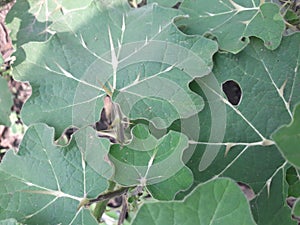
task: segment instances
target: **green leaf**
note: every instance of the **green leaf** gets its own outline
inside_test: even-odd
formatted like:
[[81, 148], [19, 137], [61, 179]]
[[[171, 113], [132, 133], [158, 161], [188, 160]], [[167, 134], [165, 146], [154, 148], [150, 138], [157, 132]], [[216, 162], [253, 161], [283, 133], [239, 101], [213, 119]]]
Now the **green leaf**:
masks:
[[[7, 152], [0, 166], [0, 175], [1, 179], [0, 188], [0, 219], [14, 217], [20, 222], [28, 224], [98, 224], [89, 211], [83, 207], [76, 209], [85, 198], [94, 198], [106, 190], [108, 186], [106, 172], [100, 176], [90, 166], [85, 164], [85, 155], [79, 150], [77, 141], [89, 140], [90, 142], [98, 144], [98, 148], [91, 149], [90, 151], [95, 151], [102, 155], [102, 160], [97, 163], [102, 164], [107, 164], [104, 158], [109, 150], [101, 148], [108, 140], [98, 138], [92, 128], [86, 128], [87, 130], [79, 131], [67, 146], [60, 147], [53, 144], [54, 129], [42, 124], [37, 124], [28, 128], [21, 144], [18, 154], [16, 154], [12, 151]], [[52, 212], [64, 212], [54, 214]]]
[[181, 224], [192, 225], [197, 224], [206, 225], [223, 224], [254, 225], [255, 223], [252, 218], [248, 202], [243, 194], [235, 183], [228, 179], [217, 179], [200, 185], [188, 196], [182, 201], [162, 202], [144, 203], [138, 212], [132, 224], [134, 225], [145, 224], [158, 224], [171, 225]]
[[[151, 135], [148, 130], [146, 125], [139, 124], [135, 126], [132, 132], [134, 136], [132, 142], [128, 145], [121, 147], [118, 145], [113, 145], [110, 150], [110, 159], [115, 167], [115, 172], [114, 177], [115, 181], [122, 185], [128, 186], [139, 185], [143, 187], [150, 185], [149, 190], [155, 198], [162, 199], [173, 199], [175, 194], [181, 190], [187, 189], [192, 184], [192, 174], [182, 161], [182, 154], [188, 145], [188, 140], [186, 136], [177, 132], [171, 131], [158, 140]], [[182, 183], [178, 183], [183, 180], [185, 181]]]
[[238, 53], [239, 52], [248, 45], [250, 36], [254, 36], [258, 37], [264, 41], [266, 47], [272, 50], [276, 49], [279, 46], [285, 26], [283, 18], [280, 14], [278, 5], [271, 3], [267, 3], [261, 4], [261, 1], [257, 0], [248, 1], [230, 0], [221, 1], [215, 0], [211, 1], [199, 0], [194, 1], [186, 0], [180, 5], [180, 9], [189, 16], [182, 19], [178, 18], [177, 24], [181, 30], [189, 34], [193, 34], [210, 35], [215, 36], [221, 49], [227, 51], [234, 53]]
[[[133, 10], [126, 5], [108, 9], [95, 3], [86, 8], [73, 11], [63, 16], [59, 22], [54, 23], [50, 28], [57, 32], [47, 42], [39, 43], [29, 43], [22, 46], [26, 54], [26, 59], [14, 69], [14, 75], [16, 79], [29, 81], [33, 89], [33, 93], [24, 106], [22, 112], [23, 121], [27, 124], [43, 122], [55, 127], [56, 137], [68, 126], [73, 125], [80, 127], [92, 124], [99, 119], [100, 110], [103, 106], [102, 98], [106, 93], [102, 86], [113, 87], [115, 91], [113, 97], [114, 101], [119, 103], [124, 114], [132, 119], [138, 119], [143, 118], [149, 120], [158, 128], [166, 128], [176, 119], [189, 117], [202, 109], [203, 105], [203, 100], [189, 89], [187, 85], [193, 78], [207, 75], [212, 69], [212, 56], [217, 50], [216, 43], [212, 41], [199, 36], [187, 36], [178, 31], [172, 20], [180, 12], [171, 9], [161, 8], [155, 4]], [[151, 28], [145, 24], [151, 24]]]
[[299, 168], [300, 166], [300, 155], [299, 151], [300, 141], [300, 105], [298, 105], [295, 109], [292, 121], [290, 125], [281, 127], [281, 128], [276, 131], [272, 136], [284, 157], [292, 164]]
[[10, 126], [10, 121], [9, 116], [11, 113], [11, 108], [13, 104], [12, 95], [8, 87], [8, 83], [7, 82], [4, 78], [0, 77], [0, 91], [1, 89], [0, 96], [0, 124], [7, 126]]

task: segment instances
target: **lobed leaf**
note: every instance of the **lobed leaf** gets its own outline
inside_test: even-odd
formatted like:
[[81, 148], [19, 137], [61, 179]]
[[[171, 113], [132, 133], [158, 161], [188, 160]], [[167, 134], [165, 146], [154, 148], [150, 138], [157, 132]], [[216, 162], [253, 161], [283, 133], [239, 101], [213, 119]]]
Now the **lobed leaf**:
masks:
[[[237, 55], [227, 54], [217, 54], [215, 58], [215, 66], [212, 75], [197, 80], [193, 85], [193, 89], [204, 97], [206, 105], [204, 109], [199, 113], [200, 135], [198, 139], [190, 142], [194, 147], [191, 152], [185, 151], [183, 158], [188, 154], [188, 166], [193, 172], [195, 181], [193, 186], [211, 179], [216, 176], [225, 176], [247, 184], [253, 189], [254, 193], [259, 193], [267, 186], [272, 190], [275, 186], [269, 184], [285, 167], [287, 163], [272, 139], [272, 134], [281, 126], [288, 123], [292, 117], [292, 111], [300, 101], [299, 84], [299, 49], [293, 46], [299, 46], [299, 33], [284, 38], [279, 48], [274, 51], [267, 50], [259, 39], [252, 39], [250, 45]], [[225, 94], [220, 88], [228, 80], [234, 81], [241, 88], [241, 99], [237, 105], [232, 105]], [[264, 195], [261, 201], [268, 201], [268, 196]], [[288, 197], [286, 191], [280, 198]], [[281, 180], [285, 180], [285, 174], [281, 174]], [[260, 208], [252, 211], [264, 211]], [[285, 184], [281, 181], [282, 190]], [[270, 208], [276, 206], [269, 204]], [[264, 218], [264, 212], [260, 215]]]
[[200, 185], [188, 196], [183, 201], [161, 202], [144, 203], [138, 212], [132, 223], [133, 225], [146, 224], [162, 224], [169, 225], [184, 224], [188, 225], [197, 224], [205, 225], [212, 224], [210, 225], [219, 224], [243, 224], [245, 225], [256, 224], [252, 218], [248, 203], [242, 192], [239, 189], [235, 183], [228, 179], [217, 179]]
[[60, 19], [60, 17], [66, 13], [71, 10], [75, 10], [86, 7], [92, 2], [92, 0], [84, 1], [77, 0], [69, 1], [62, 0], [54, 1], [45, 1], [27, 0], [22, 1], [18, 1], [14, 4], [12, 8], [8, 13], [5, 19], [8, 27], [11, 31], [10, 36], [14, 45], [17, 47], [19, 47], [26, 43], [36, 41], [42, 42], [48, 40], [50, 37], [52, 32], [50, 31], [49, 26], [54, 22]]
[[109, 156], [111, 161], [115, 167], [114, 179], [118, 183], [125, 186], [130, 186], [137, 185], [149, 187], [149, 190], [156, 199], [173, 199], [176, 193], [189, 187], [192, 182], [192, 174], [182, 161], [182, 154], [188, 144], [188, 140], [186, 136], [177, 132], [171, 131], [160, 139], [157, 139], [149, 133], [147, 126], [140, 124], [133, 127], [133, 139], [131, 143], [122, 147], [118, 145], [112, 145]]
[[106, 190], [108, 186], [107, 179], [113, 173], [106, 170], [101, 171], [101, 176], [85, 163], [85, 155], [80, 149], [77, 142], [87, 140], [98, 147], [89, 150], [96, 152], [102, 160], [97, 162], [100, 164], [108, 164], [104, 159], [108, 149], [103, 148], [109, 141], [98, 138], [92, 128], [88, 128], [75, 134], [76, 140], [72, 139], [70, 143], [64, 147], [57, 146], [53, 144], [53, 136], [54, 130], [43, 124], [38, 124], [28, 127], [17, 155], [12, 151], [7, 152], [0, 165], [0, 175], [1, 179], [0, 188], [0, 219], [14, 217], [20, 222], [28, 224], [98, 224], [89, 210], [82, 207], [78, 208], [81, 202], [87, 198], [94, 198]]
[[[160, 7], [155, 4], [149, 5], [140, 9], [131, 9], [121, 0], [120, 5], [113, 8], [94, 3], [86, 8], [71, 11], [64, 15], [50, 27], [56, 33], [46, 42], [36, 42], [22, 45], [26, 55], [23, 62], [15, 67], [14, 78], [29, 81], [33, 89], [32, 95], [23, 107], [22, 114], [23, 121], [27, 124], [43, 122], [55, 128], [57, 137], [67, 126], [74, 125], [80, 127], [92, 124], [99, 119], [100, 110], [103, 106], [102, 99], [106, 93], [103, 86], [114, 88], [113, 100], [121, 105], [123, 113], [132, 119], [149, 119], [157, 128], [166, 128], [176, 119], [189, 117], [202, 109], [203, 103], [201, 97], [191, 92], [187, 85], [193, 78], [207, 75], [212, 69], [212, 56], [217, 50], [216, 43], [199, 36], [186, 36], [179, 31], [172, 21], [179, 11]], [[21, 58], [21, 49], [17, 54]]]
[[284, 21], [280, 14], [278, 5], [271, 3], [261, 3], [265, 1], [255, 0], [250, 1], [230, 0], [221, 1], [217, 0], [210, 1], [200, 0], [193, 1], [187, 0], [180, 5], [180, 9], [189, 16], [187, 17], [179, 19], [176, 23], [180, 29], [189, 34], [198, 34], [216, 37], [217, 40], [221, 49], [227, 51], [234, 53], [238, 53], [248, 45], [250, 36], [255, 36], [263, 40], [267, 48], [273, 50], [277, 48], [280, 44], [283, 32], [285, 28]]

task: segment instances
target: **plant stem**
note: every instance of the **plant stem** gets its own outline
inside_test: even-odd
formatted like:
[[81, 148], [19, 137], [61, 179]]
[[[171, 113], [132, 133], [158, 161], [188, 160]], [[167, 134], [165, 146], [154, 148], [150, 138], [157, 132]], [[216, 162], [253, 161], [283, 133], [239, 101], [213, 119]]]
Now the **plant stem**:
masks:
[[87, 203], [84, 205], [89, 206], [94, 203], [97, 203], [95, 208], [93, 212], [93, 214], [96, 218], [99, 222], [100, 221], [103, 214], [105, 212], [106, 206], [109, 200], [113, 198], [121, 195], [127, 192], [129, 188], [130, 187], [123, 187], [119, 189], [113, 191], [114, 187], [115, 189], [116, 183], [111, 181], [110, 182], [109, 189], [108, 187], [109, 192], [98, 196], [97, 198], [93, 199], [89, 199]]
[[[106, 206], [109, 200], [109, 198], [101, 200], [100, 198], [99, 201], [95, 201], [101, 196], [105, 196], [104, 195], [100, 195], [95, 199], [93, 199], [89, 200], [88, 205], [90, 205], [95, 202], [97, 202], [96, 206], [93, 212], [93, 214], [97, 220], [98, 221], [100, 221], [104, 212], [105, 212]], [[115, 188], [115, 182], [109, 181], [109, 185], [108, 190], [111, 191]], [[111, 193], [110, 191], [109, 193]]]

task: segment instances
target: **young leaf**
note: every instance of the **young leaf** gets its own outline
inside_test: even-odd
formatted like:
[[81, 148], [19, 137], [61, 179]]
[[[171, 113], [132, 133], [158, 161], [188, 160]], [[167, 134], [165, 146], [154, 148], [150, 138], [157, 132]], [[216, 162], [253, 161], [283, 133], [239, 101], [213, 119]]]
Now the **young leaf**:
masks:
[[[154, 197], [161, 199], [173, 199], [175, 194], [181, 190], [184, 190], [190, 186], [192, 181], [192, 174], [182, 161], [182, 154], [189, 144], [186, 136], [177, 132], [171, 131], [160, 139], [156, 139], [148, 132], [147, 134], [147, 126], [139, 124], [133, 128], [133, 133], [134, 137], [132, 142], [128, 145], [123, 146], [120, 150], [120, 145], [112, 145], [109, 156], [111, 161], [115, 167], [115, 172], [114, 177], [115, 181], [122, 185], [128, 186], [139, 185], [143, 187], [150, 185], [151, 186], [149, 190]], [[184, 183], [179, 183], [177, 182], [184, 179]], [[136, 143], [143, 143], [140, 145], [136, 145]], [[141, 133], [145, 134], [141, 138]]]
[[200, 224], [205, 225], [227, 224], [236, 225], [254, 225], [255, 223], [251, 215], [249, 205], [245, 197], [236, 184], [232, 180], [226, 179], [217, 179], [200, 185], [188, 196], [182, 201], [162, 202], [144, 203], [138, 212], [131, 225], [150, 224], [179, 225], [183, 224], [188, 225]]
[[177, 24], [185, 33], [192, 34], [213, 35], [217, 40], [222, 50], [228, 51], [236, 54], [248, 45], [250, 36], [255, 36], [261, 38], [264, 42], [266, 47], [273, 50], [279, 46], [285, 26], [284, 25], [284, 21], [279, 11], [279, 7], [275, 4], [271, 3], [262, 3], [265, 1], [255, 0], [248, 0], [244, 1], [228, 0], [223, 1], [215, 0], [211, 1], [199, 0], [194, 1], [186, 0], [180, 5], [180, 9], [190, 16], [177, 21]]
[[99, 119], [100, 111], [103, 107], [102, 98], [106, 94], [98, 81], [107, 86], [111, 85], [113, 89], [113, 101], [119, 104], [124, 114], [131, 119], [143, 118], [152, 121], [157, 128], [167, 128], [175, 119], [186, 118], [199, 112], [203, 106], [202, 98], [191, 92], [187, 85], [193, 78], [207, 75], [212, 69], [212, 56], [217, 50], [216, 43], [212, 41], [199, 36], [187, 36], [181, 33], [172, 22], [173, 18], [178, 15], [179, 11], [160, 7], [154, 4], [138, 9], [132, 9], [122, 0], [123, 4], [113, 8], [94, 3], [88, 7], [72, 11], [62, 16], [60, 20], [52, 24], [51, 29], [56, 32], [47, 42], [39, 43], [30, 43], [22, 45], [27, 57], [14, 70], [14, 78], [22, 80], [29, 80], [34, 92], [24, 106], [22, 112], [23, 121], [27, 124], [38, 122], [44, 122], [54, 127], [57, 137], [67, 126], [74, 125], [80, 127], [92, 124]]
[[102, 149], [109, 140], [89, 137], [96, 135], [92, 128], [88, 128], [75, 134], [76, 138], [71, 141], [66, 147], [60, 147], [53, 144], [54, 129], [42, 124], [37, 124], [28, 128], [20, 147], [18, 154], [16, 154], [12, 151], [7, 152], [0, 166], [0, 175], [1, 179], [0, 188], [0, 219], [15, 217], [19, 222], [23, 222], [27, 224], [88, 224], [98, 224], [89, 211], [83, 207], [80, 207], [86, 198], [94, 198], [102, 192], [106, 190], [108, 186], [107, 179], [107, 170], [101, 171], [102, 177], [89, 166], [85, 162], [86, 155], [78, 148], [78, 140], [90, 140], [89, 146], [94, 148], [88, 150], [98, 152], [100, 161], [97, 162], [100, 164], [108, 164], [104, 159], [108, 149]]

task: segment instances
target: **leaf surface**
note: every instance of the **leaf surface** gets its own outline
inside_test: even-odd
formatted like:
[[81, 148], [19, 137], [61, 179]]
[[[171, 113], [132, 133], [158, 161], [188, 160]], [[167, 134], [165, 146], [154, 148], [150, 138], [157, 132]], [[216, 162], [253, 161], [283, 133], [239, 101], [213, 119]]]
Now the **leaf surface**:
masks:
[[[28, 129], [24, 137], [18, 154], [14, 154], [13, 151], [8, 151], [0, 165], [0, 174], [2, 182], [0, 184], [0, 219], [9, 218], [13, 216], [20, 222], [31, 224], [70, 224], [73, 222], [79, 224], [98, 224], [92, 216], [88, 209], [83, 208], [77, 209], [81, 201], [87, 198], [94, 198], [99, 194], [107, 189], [108, 185], [106, 176], [108, 171], [102, 171], [102, 177], [85, 163], [85, 155], [79, 149], [75, 140], [72, 140], [66, 147], [60, 147], [53, 144], [53, 136], [54, 130], [43, 124], [36, 124]], [[107, 154], [108, 149], [101, 148], [107, 140], [99, 140], [92, 129], [88, 128], [86, 132], [81, 131], [75, 134], [76, 140], [83, 140], [90, 139], [91, 142], [96, 142], [99, 147], [93, 150], [102, 155], [102, 161], [97, 162], [100, 164], [107, 164], [103, 157]], [[64, 212], [54, 214], [53, 212]]]

